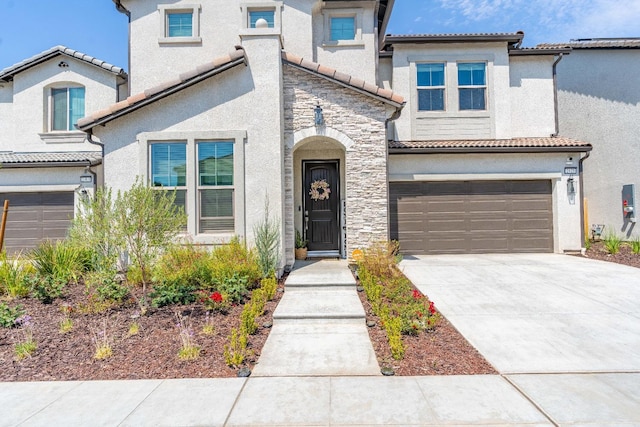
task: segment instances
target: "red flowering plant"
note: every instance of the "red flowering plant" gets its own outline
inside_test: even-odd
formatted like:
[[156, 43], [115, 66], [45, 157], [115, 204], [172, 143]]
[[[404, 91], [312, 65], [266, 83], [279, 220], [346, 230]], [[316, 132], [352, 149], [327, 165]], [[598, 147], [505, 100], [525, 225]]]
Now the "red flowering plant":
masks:
[[405, 303], [399, 310], [402, 321], [402, 333], [410, 335], [418, 335], [423, 331], [433, 330], [439, 321], [441, 316], [435, 308], [435, 304], [431, 301], [417, 289], [413, 289], [411, 293], [411, 298], [406, 298]]
[[226, 293], [222, 293], [218, 291], [210, 292], [202, 290], [197, 293], [199, 300], [204, 306], [207, 311], [216, 311], [221, 313], [226, 314], [231, 306], [231, 300]]

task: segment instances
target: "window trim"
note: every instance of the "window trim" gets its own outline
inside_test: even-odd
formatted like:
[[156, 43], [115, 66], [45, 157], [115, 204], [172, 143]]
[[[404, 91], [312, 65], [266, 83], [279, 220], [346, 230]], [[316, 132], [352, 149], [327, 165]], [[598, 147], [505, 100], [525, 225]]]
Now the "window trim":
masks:
[[[416, 63], [415, 67], [416, 91], [416, 107], [417, 111], [422, 112], [446, 112], [448, 108], [447, 95], [448, 97], [447, 82], [448, 73], [447, 70], [447, 65], [446, 61], [434, 61], [430, 62], [422, 61]], [[443, 85], [433, 86], [422, 86], [418, 85], [418, 65], [428, 64], [443, 65]], [[439, 110], [421, 110], [419, 103], [419, 94], [420, 90], [443, 90], [443, 109]]]
[[[261, 2], [250, 2], [240, 3], [242, 19], [239, 32], [239, 35], [280, 35], [281, 31], [282, 9], [283, 5], [283, 1], [272, 1], [268, 2], [265, 1]], [[274, 27], [270, 28], [250, 28], [250, 11], [274, 11]]]
[[[487, 63], [484, 61], [456, 61], [456, 86], [458, 93], [458, 111], [487, 111], [488, 107], [488, 93]], [[459, 81], [459, 66], [462, 64], [482, 64], [484, 67], [484, 85], [461, 85]], [[483, 89], [484, 97], [484, 109], [476, 109], [472, 108], [466, 109], [462, 109], [460, 103], [460, 89]]]
[[[242, 130], [222, 131], [146, 132], [138, 134], [139, 154], [140, 161], [139, 168], [139, 175], [144, 177], [148, 183], [150, 179], [151, 156], [150, 144], [157, 143], [182, 142], [187, 144], [186, 153], [187, 159], [185, 208], [188, 214], [186, 235], [190, 236], [194, 243], [203, 244], [225, 243], [234, 236], [246, 237], [245, 212], [245, 179], [244, 166], [246, 131]], [[199, 233], [199, 199], [197, 143], [202, 142], [233, 142], [234, 151], [233, 170], [234, 208], [234, 232], [213, 232]]]
[[[345, 47], [364, 46], [364, 42], [362, 38], [363, 18], [363, 9], [359, 8], [345, 9], [323, 8], [324, 29], [324, 34], [323, 47]], [[331, 40], [331, 18], [346, 18], [348, 17], [353, 17], [354, 19], [355, 30], [354, 39], [350, 40]]]
[[[201, 43], [202, 39], [200, 36], [200, 16], [201, 4], [160, 4], [157, 9], [159, 12], [161, 24], [160, 27], [160, 34], [158, 40], [159, 44]], [[173, 13], [192, 13], [192, 36], [184, 37], [170, 37], [168, 34], [168, 16]]]

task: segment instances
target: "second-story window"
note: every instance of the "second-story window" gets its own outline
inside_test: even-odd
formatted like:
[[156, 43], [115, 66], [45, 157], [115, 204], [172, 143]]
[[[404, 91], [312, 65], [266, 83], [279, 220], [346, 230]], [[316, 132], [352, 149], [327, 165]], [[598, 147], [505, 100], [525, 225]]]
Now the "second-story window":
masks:
[[69, 87], [67, 88], [51, 88], [50, 119], [50, 130], [55, 131], [72, 131], [76, 130], [74, 126], [77, 121], [85, 115], [85, 87]]
[[260, 19], [264, 19], [267, 23], [269, 28], [274, 28], [275, 24], [275, 9], [267, 10], [258, 10], [250, 9], [248, 13], [249, 23], [249, 28], [256, 28], [256, 22]]
[[355, 40], [356, 29], [355, 16], [351, 16], [349, 17], [330, 17], [330, 41], [349, 40]]
[[486, 63], [457, 63], [458, 73], [459, 110], [486, 110]]
[[167, 12], [166, 35], [168, 37], [193, 37], [193, 12], [179, 11], [181, 12]]
[[423, 64], [417, 64], [417, 79], [418, 101], [418, 111], [445, 111], [445, 63], [425, 63]]

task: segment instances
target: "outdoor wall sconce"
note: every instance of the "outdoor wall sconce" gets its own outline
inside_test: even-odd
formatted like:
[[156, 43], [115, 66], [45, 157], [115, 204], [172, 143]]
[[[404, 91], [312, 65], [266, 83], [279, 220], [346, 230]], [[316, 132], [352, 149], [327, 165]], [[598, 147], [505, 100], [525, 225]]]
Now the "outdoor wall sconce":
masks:
[[575, 183], [574, 178], [569, 178], [567, 181], [567, 194], [570, 196], [575, 196], [576, 192]]
[[322, 126], [324, 123], [323, 111], [319, 103], [315, 106], [314, 111], [314, 117], [315, 125], [318, 126]]

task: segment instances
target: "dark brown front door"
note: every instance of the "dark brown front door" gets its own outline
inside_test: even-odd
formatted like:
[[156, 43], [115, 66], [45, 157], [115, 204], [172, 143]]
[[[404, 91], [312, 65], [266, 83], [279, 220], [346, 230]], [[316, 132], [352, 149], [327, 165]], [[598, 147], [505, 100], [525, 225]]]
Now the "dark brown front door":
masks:
[[338, 251], [340, 247], [339, 210], [339, 184], [338, 161], [303, 161], [303, 168], [304, 172], [303, 193], [305, 210], [306, 238], [309, 242], [308, 247], [309, 251]]

